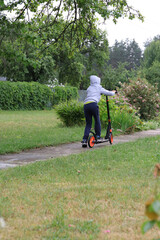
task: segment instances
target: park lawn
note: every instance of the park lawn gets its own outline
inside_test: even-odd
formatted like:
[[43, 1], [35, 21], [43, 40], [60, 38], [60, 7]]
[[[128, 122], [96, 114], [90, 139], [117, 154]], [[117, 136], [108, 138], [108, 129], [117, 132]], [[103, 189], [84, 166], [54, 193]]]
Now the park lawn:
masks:
[[[3, 154], [13, 152], [19, 152], [23, 150], [34, 148], [38, 148], [46, 146], [53, 146], [65, 143], [75, 142], [78, 141], [82, 141], [84, 130], [84, 126], [65, 127], [60, 120], [57, 115], [54, 109], [53, 110], [29, 111], [0, 111], [0, 154]], [[105, 135], [105, 129], [102, 129], [102, 134]], [[117, 132], [115, 130], [114, 135], [117, 135]]]
[[6, 222], [6, 227], [1, 229], [0, 234], [0, 239], [7, 240], [32, 240], [36, 239], [55, 240], [112, 240], [146, 240], [157, 239], [160, 235], [160, 231], [156, 228], [152, 229], [144, 235], [141, 232], [141, 226], [147, 219], [144, 214], [145, 206], [145, 202], [152, 196], [154, 191], [155, 181], [153, 174], [155, 164], [160, 161], [160, 136], [156, 137], [141, 139], [134, 142], [98, 148], [90, 149], [83, 153], [34, 163], [24, 166], [0, 171], [0, 214]]
[[55, 110], [45, 110], [43, 111], [0, 111], [0, 154], [12, 152], [18, 152], [27, 149], [40, 147], [44, 146], [59, 145], [57, 144], [72, 142], [77, 141], [81, 141], [83, 134], [84, 130], [84, 126], [82, 127], [64, 127], [61, 122], [58, 118]]

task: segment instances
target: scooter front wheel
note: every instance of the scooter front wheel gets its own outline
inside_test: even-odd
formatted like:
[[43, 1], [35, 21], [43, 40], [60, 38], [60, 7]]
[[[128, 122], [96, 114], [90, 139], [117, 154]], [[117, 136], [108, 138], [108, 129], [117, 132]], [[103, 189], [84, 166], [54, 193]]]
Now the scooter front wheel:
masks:
[[110, 132], [109, 139], [110, 144], [113, 144], [113, 134], [111, 133]]
[[95, 137], [92, 135], [90, 135], [88, 139], [88, 144], [90, 148], [93, 148], [95, 144]]

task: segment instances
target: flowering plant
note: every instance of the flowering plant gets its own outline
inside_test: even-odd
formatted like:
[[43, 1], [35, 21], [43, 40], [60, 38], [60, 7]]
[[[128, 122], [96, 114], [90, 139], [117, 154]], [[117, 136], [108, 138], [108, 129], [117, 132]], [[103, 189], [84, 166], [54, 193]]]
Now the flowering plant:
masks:
[[139, 78], [135, 80], [130, 80], [130, 82], [128, 85], [127, 83], [121, 84], [123, 90], [122, 90], [129, 103], [133, 106], [134, 106], [137, 111], [139, 111], [140, 117], [145, 120], [149, 120], [158, 115], [160, 107], [160, 96], [158, 93], [157, 85], [153, 86], [146, 81], [148, 80]]
[[[118, 94], [112, 97], [109, 97], [109, 106], [111, 114], [111, 118], [112, 126], [114, 129], [119, 129], [123, 132], [127, 133], [132, 132], [137, 129], [137, 131], [142, 123], [136, 110], [132, 107], [130, 103], [128, 103], [126, 98], [120, 94]], [[102, 126], [104, 127], [107, 125], [108, 119], [105, 101], [105, 97], [102, 97], [99, 103], [100, 117]]]

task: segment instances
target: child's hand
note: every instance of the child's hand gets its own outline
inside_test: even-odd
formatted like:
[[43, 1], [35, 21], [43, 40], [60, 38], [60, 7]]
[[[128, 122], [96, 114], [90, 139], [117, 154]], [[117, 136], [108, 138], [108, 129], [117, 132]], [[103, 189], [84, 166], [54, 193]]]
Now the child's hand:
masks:
[[117, 93], [117, 90], [112, 90], [112, 92]]

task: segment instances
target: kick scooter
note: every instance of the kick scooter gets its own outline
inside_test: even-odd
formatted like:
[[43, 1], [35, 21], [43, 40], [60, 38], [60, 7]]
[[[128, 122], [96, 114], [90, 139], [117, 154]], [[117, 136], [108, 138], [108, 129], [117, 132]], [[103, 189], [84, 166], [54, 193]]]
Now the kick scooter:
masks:
[[[101, 144], [99, 143], [109, 142], [111, 145], [113, 142], [113, 137], [111, 125], [110, 113], [109, 108], [109, 100], [107, 95], [106, 98], [106, 102], [108, 117], [108, 124], [105, 137], [101, 139], [97, 139], [97, 137], [95, 133], [96, 132], [90, 131], [90, 134], [88, 140], [88, 146], [91, 148], [93, 148], [95, 144]], [[116, 92], [117, 94], [117, 91]]]

